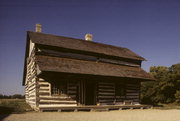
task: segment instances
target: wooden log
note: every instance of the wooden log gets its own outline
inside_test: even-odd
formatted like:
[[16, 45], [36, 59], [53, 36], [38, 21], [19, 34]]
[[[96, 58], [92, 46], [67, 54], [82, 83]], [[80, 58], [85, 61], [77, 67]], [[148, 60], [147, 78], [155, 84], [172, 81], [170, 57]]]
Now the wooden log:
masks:
[[41, 104], [40, 103], [39, 108], [51, 108], [55, 107], [53, 108], [64, 107], [68, 107], [77, 106], [77, 104], [49, 104], [51, 105], [45, 104]]
[[130, 93], [126, 93], [126, 96], [139, 96], [139, 93], [133, 92], [135, 93], [132, 92]]
[[41, 89], [43, 88], [39, 89], [39, 92], [44, 91], [49, 92], [51, 90], [47, 89]]
[[[115, 102], [114, 98], [105, 98], [107, 99], [103, 98], [101, 99], [99, 99], [98, 102], [100, 103], [113, 102]], [[105, 102], [103, 102], [103, 101], [104, 101]]]
[[45, 95], [40, 95], [39, 94], [40, 98], [47, 99], [67, 99], [71, 97], [65, 96], [53, 96], [47, 95], [49, 96]]
[[109, 99], [107, 98], [114, 99], [114, 96], [98, 96], [98, 98]]
[[76, 90], [78, 88], [75, 86], [71, 86], [73, 87], [68, 86], [68, 90]]
[[48, 96], [49, 94], [49, 92], [39, 92], [39, 95], [44, 95]]
[[47, 102], [41, 102], [40, 100], [39, 104], [41, 105], [42, 104], [51, 104], [49, 105], [54, 104], [76, 104], [76, 101], [68, 101], [56, 102], [52, 101], [54, 102], [49, 102], [45, 101]]
[[114, 86], [103, 86], [99, 85], [99, 88], [102, 89], [114, 89]]
[[45, 87], [41, 86], [38, 88], [41, 90], [49, 90], [49, 86]]
[[110, 96], [114, 96], [116, 94], [114, 92], [110, 93], [104, 92], [98, 92], [98, 95], [101, 96], [105, 95]]
[[110, 82], [99, 82], [98, 85], [109, 85], [114, 86], [114, 83]]
[[135, 90], [131, 89], [127, 89], [126, 92], [128, 93], [135, 92], [139, 93], [141, 91], [138, 89]]
[[99, 88], [98, 91], [99, 92], [115, 92], [115, 90], [113, 89], [103, 89]]
[[39, 93], [48, 93], [49, 95], [49, 90], [44, 90], [46, 91], [42, 90], [39, 90]]
[[45, 84], [43, 85], [49, 85], [50, 83], [49, 82], [41, 81], [37, 83], [39, 83], [41, 85]]
[[139, 96], [126, 96], [126, 98], [135, 99], [135, 98], [139, 98]]
[[47, 84], [39, 84], [40, 87], [49, 87], [49, 85]]
[[70, 95], [71, 94], [76, 94], [78, 92], [75, 90], [69, 90], [66, 92]]

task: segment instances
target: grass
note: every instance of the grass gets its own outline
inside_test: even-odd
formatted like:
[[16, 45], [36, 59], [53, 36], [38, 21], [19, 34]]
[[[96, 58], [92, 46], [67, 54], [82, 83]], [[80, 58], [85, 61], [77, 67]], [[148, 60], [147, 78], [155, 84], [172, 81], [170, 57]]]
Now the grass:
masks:
[[172, 104], [158, 104], [158, 106], [155, 106], [154, 109], [160, 109], [164, 110], [173, 109], [180, 109], [180, 104], [174, 103], [170, 103]]
[[26, 105], [25, 99], [0, 99], [0, 114], [4, 114], [17, 113], [23, 113], [28, 111], [32, 111], [31, 107], [27, 104]]

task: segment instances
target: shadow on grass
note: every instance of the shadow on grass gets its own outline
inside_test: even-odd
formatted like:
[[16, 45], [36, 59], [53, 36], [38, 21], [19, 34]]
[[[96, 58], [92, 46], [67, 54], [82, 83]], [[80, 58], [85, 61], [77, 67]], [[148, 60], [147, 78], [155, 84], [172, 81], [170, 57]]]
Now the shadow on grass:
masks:
[[25, 102], [25, 99], [0, 99], [0, 121], [7, 117], [13, 113], [14, 114], [21, 114], [26, 112], [30, 112], [33, 111], [31, 107]]
[[12, 113], [14, 112], [14, 108], [7, 107], [3, 106], [0, 106], [0, 120], [2, 120], [7, 117]]
[[20, 111], [16, 111], [16, 109], [12, 107], [0, 106], [0, 121], [1, 121], [7, 117], [12, 114], [22, 114], [27, 112], [31, 112], [34, 110]]
[[175, 109], [180, 110], [180, 105], [173, 105], [169, 104], [171, 105], [164, 104], [160, 104], [162, 105], [158, 105], [152, 106], [155, 108], [153, 109], [166, 110], [170, 110]]
[[0, 106], [0, 114], [12, 114], [10, 113], [14, 112], [14, 108], [7, 107], [3, 106]]

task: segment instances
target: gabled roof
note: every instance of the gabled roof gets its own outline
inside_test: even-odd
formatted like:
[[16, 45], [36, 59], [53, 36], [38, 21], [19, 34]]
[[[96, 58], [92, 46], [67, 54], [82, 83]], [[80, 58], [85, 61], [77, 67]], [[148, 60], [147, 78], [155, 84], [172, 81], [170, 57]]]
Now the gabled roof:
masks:
[[111, 56], [124, 58], [136, 60], [145, 60], [144, 58], [138, 55], [130, 50], [126, 48], [113, 46], [95, 42], [82, 40], [81, 39], [69, 38], [70, 37], [57, 36], [49, 34], [40, 33], [36, 32], [28, 32], [28, 36], [30, 40], [34, 43], [38, 44], [51, 46], [63, 48], [74, 50], [82, 51], [87, 52], [93, 53], [106, 55]]
[[64, 73], [81, 74], [94, 75], [101, 76], [120, 77], [130, 78], [134, 78], [144, 80], [154, 80], [154, 78], [149, 74], [139, 67], [133, 67], [121, 65], [110, 64], [98, 62], [89, 61], [72, 59], [66, 58], [55, 57], [45, 56], [36, 56], [35, 60], [38, 66], [40, 71], [49, 72], [60, 72]]
[[[89, 53], [104, 56], [122, 58], [141, 61], [145, 60], [144, 58], [138, 55], [130, 50], [126, 48], [113, 46], [95, 42], [72, 38], [47, 34], [36, 32], [32, 32], [28, 31], [27, 34], [26, 50], [25, 57], [24, 66], [23, 81], [23, 85], [25, 84], [26, 72], [26, 64], [29, 51], [30, 40], [37, 45], [41, 45], [52, 48], [52, 47], [57, 48], [64, 49], [68, 49], [72, 51], [81, 52], [91, 54]], [[80, 60], [70, 59], [64, 60], [66, 59], [51, 57], [45, 57], [41, 56], [43, 57], [37, 57], [37, 61], [41, 70], [44, 71], [48, 71], [48, 70], [60, 72], [64, 70], [61, 67], [64, 61], [70, 62], [65, 64], [70, 68], [69, 73], [74, 73], [74, 64], [75, 62], [79, 66], [79, 70], [76, 71], [80, 73], [88, 71], [87, 74], [95, 75], [114, 76], [121, 77], [138, 78], [150, 80], [153, 80], [151, 76], [140, 68], [141, 67], [130, 67], [117, 65], [109, 64], [98, 63]], [[84, 63], [85, 67], [83, 68], [81, 63]], [[47, 64], [51, 62], [51, 66]], [[68, 71], [67, 68], [63, 71]], [[47, 61], [46, 58], [50, 62], [45, 62]], [[55, 67], [57, 63], [58, 67]]]

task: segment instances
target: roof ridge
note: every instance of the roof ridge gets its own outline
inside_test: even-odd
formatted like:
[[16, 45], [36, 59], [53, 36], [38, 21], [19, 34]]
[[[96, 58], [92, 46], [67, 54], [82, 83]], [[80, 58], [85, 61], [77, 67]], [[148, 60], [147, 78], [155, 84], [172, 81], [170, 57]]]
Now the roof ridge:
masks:
[[[110, 45], [102, 43], [92, 41], [88, 41], [81, 39], [69, 37], [56, 35], [43, 33], [35, 32], [27, 31], [29, 32], [27, 32], [30, 37], [34, 43], [49, 45], [58, 47], [69, 48], [71, 49], [84, 51], [98, 53], [107, 55], [114, 56], [131, 59], [140, 60], [145, 60], [144, 58], [135, 53], [129, 49], [124, 47], [114, 46], [116, 45]], [[75, 41], [76, 39], [76, 43]], [[62, 41], [59, 41], [60, 40]]]

